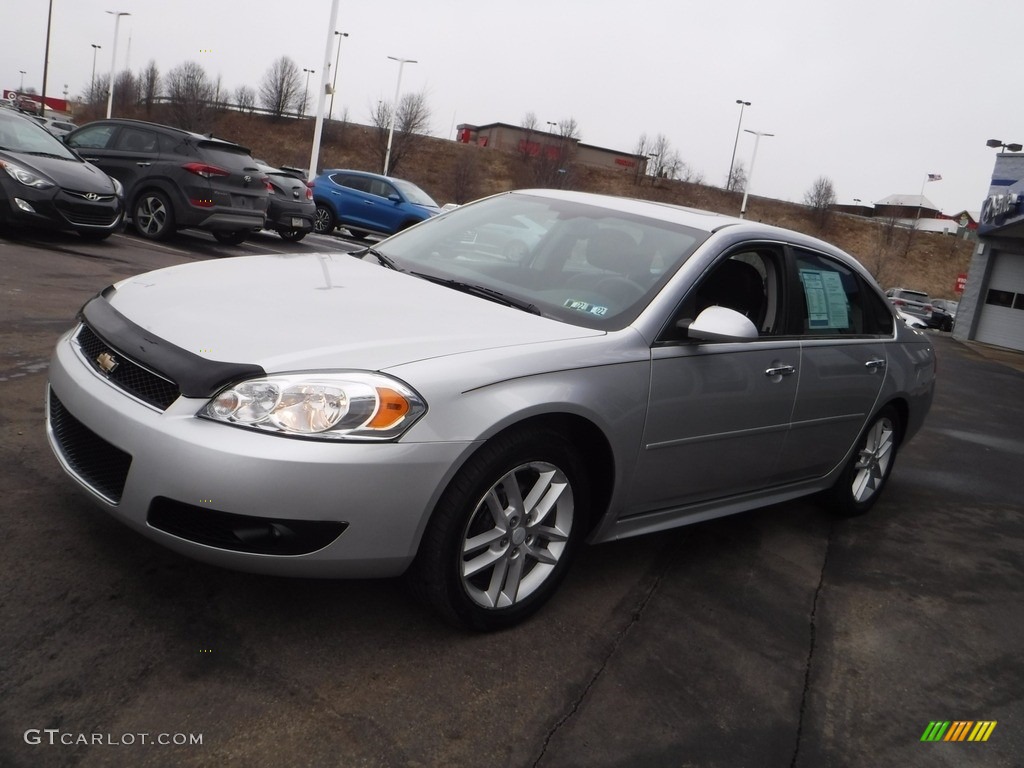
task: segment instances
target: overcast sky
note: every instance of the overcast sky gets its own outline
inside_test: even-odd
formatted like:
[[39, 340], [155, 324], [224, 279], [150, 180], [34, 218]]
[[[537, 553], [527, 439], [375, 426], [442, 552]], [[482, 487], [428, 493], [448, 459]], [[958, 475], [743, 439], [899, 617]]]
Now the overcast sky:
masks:
[[[752, 103], [743, 114], [743, 128], [776, 134], [760, 141], [750, 192], [799, 202], [818, 176], [831, 178], [840, 202], [875, 202], [891, 194], [918, 195], [928, 174], [940, 174], [943, 180], [924, 184], [924, 195], [946, 213], [978, 209], [988, 190], [994, 158], [984, 141], [1024, 142], [1024, 102], [1021, 98], [1016, 47], [1002, 45], [1018, 36], [1024, 12], [1020, 3], [986, 0], [700, 0], [512, 0], [505, 2], [434, 0], [340, 1], [337, 29], [350, 34], [342, 40], [335, 117], [346, 107], [350, 120], [366, 123], [373, 103], [393, 98], [399, 66], [387, 56], [418, 60], [404, 67], [401, 92], [426, 92], [432, 112], [432, 134], [453, 139], [457, 123], [519, 122], [531, 111], [541, 123], [575, 117], [584, 142], [631, 152], [640, 134], [665, 134], [686, 164], [717, 186], [725, 183], [739, 117], [738, 98]], [[313, 71], [309, 92], [316, 94], [329, 30], [331, 0], [54, 0], [47, 95], [80, 94], [87, 89], [93, 62], [93, 43], [103, 46], [95, 62], [98, 74], [110, 71], [115, 9], [133, 14], [121, 20], [117, 69], [141, 70], [152, 58], [162, 73], [192, 59], [230, 91], [245, 83], [255, 88], [274, 59], [285, 54]], [[41, 92], [48, 0], [1, 0], [0, 86], [6, 89], [24, 84]], [[741, 132], [736, 158], [749, 167], [755, 137]]]

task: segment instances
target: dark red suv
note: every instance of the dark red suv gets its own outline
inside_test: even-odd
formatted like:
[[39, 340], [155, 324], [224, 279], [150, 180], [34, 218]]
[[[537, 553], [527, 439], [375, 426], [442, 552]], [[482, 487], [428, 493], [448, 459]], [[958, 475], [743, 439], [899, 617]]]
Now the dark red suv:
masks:
[[164, 125], [125, 119], [110, 119], [90, 123], [68, 134], [63, 140], [81, 156], [121, 182], [125, 189], [128, 213], [138, 234], [148, 239], [163, 240], [182, 228], [200, 228], [211, 232], [219, 242], [236, 244], [264, 226], [268, 201], [269, 187], [265, 173], [256, 164], [249, 149], [234, 143]]

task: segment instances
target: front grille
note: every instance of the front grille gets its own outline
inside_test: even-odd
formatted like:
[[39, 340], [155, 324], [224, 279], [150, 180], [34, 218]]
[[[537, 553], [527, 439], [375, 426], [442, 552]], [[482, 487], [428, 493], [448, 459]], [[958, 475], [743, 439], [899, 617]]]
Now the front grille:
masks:
[[113, 225], [118, 219], [119, 215], [117, 211], [104, 210], [99, 212], [78, 210], [65, 205], [58, 205], [56, 206], [68, 222], [78, 225], [108, 227]]
[[65, 189], [65, 194], [86, 200], [92, 203], [106, 203], [114, 200], [115, 195], [111, 194], [103, 195], [98, 195], [94, 198], [90, 200], [88, 195], [96, 193], [88, 193]]
[[283, 555], [301, 555], [316, 551], [328, 545], [345, 531], [347, 523], [342, 522], [299, 520], [255, 517], [230, 513], [184, 503], [158, 496], [151, 503], [146, 522], [152, 527], [183, 539], [219, 549], [258, 554]]
[[[176, 384], [144, 368], [103, 342], [88, 326], [83, 324], [75, 338], [85, 358], [97, 372], [120, 388], [149, 404], [161, 410], [166, 410], [178, 397], [180, 393]], [[111, 370], [104, 370], [97, 358], [104, 354], [109, 355], [116, 364]]]
[[49, 392], [49, 424], [62, 455], [72, 470], [90, 487], [102, 496], [115, 504], [120, 502], [132, 460], [131, 456], [98, 436], [69, 413], [51, 388]]

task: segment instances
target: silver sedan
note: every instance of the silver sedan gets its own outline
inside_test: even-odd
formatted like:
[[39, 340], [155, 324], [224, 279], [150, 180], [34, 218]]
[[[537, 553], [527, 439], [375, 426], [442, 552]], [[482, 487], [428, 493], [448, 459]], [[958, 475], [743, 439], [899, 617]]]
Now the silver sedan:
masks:
[[[936, 362], [928, 337], [896, 321], [892, 307], [867, 272], [850, 256], [819, 240], [777, 228], [657, 203], [554, 191], [527, 191], [500, 195], [461, 207], [354, 254], [275, 255], [200, 262], [144, 274], [110, 286], [83, 307], [78, 324], [59, 341], [52, 361], [47, 399], [47, 433], [57, 459], [104, 509], [142, 534], [180, 553], [226, 567], [274, 574], [328, 577], [406, 576], [413, 589], [452, 622], [479, 629], [508, 627], [533, 613], [555, 591], [579, 545], [649, 533], [817, 493], [840, 515], [864, 513], [875, 503], [893, 467], [897, 449], [918, 431], [932, 402]], [[534, 235], [514, 260], [480, 247], [470, 234], [527, 222]]]

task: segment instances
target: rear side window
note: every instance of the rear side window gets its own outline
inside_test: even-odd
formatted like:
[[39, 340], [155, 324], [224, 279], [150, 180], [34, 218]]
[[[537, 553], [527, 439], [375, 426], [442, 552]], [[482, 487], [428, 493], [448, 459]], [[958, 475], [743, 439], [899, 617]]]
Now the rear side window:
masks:
[[856, 335], [890, 335], [893, 329], [892, 314], [878, 295], [860, 276], [838, 261], [819, 254], [799, 250], [795, 251], [800, 287], [799, 302], [801, 306], [802, 335], [815, 336]]
[[366, 193], [370, 193], [370, 179], [360, 176], [339, 175], [331, 178], [334, 182], [342, 186]]
[[107, 148], [116, 129], [115, 125], [99, 125], [84, 128], [76, 134], [68, 143], [71, 147], [80, 148], [103, 149]]
[[154, 132], [133, 127], [124, 127], [118, 135], [113, 148], [120, 150], [132, 152], [155, 153], [159, 151], [158, 135]]

